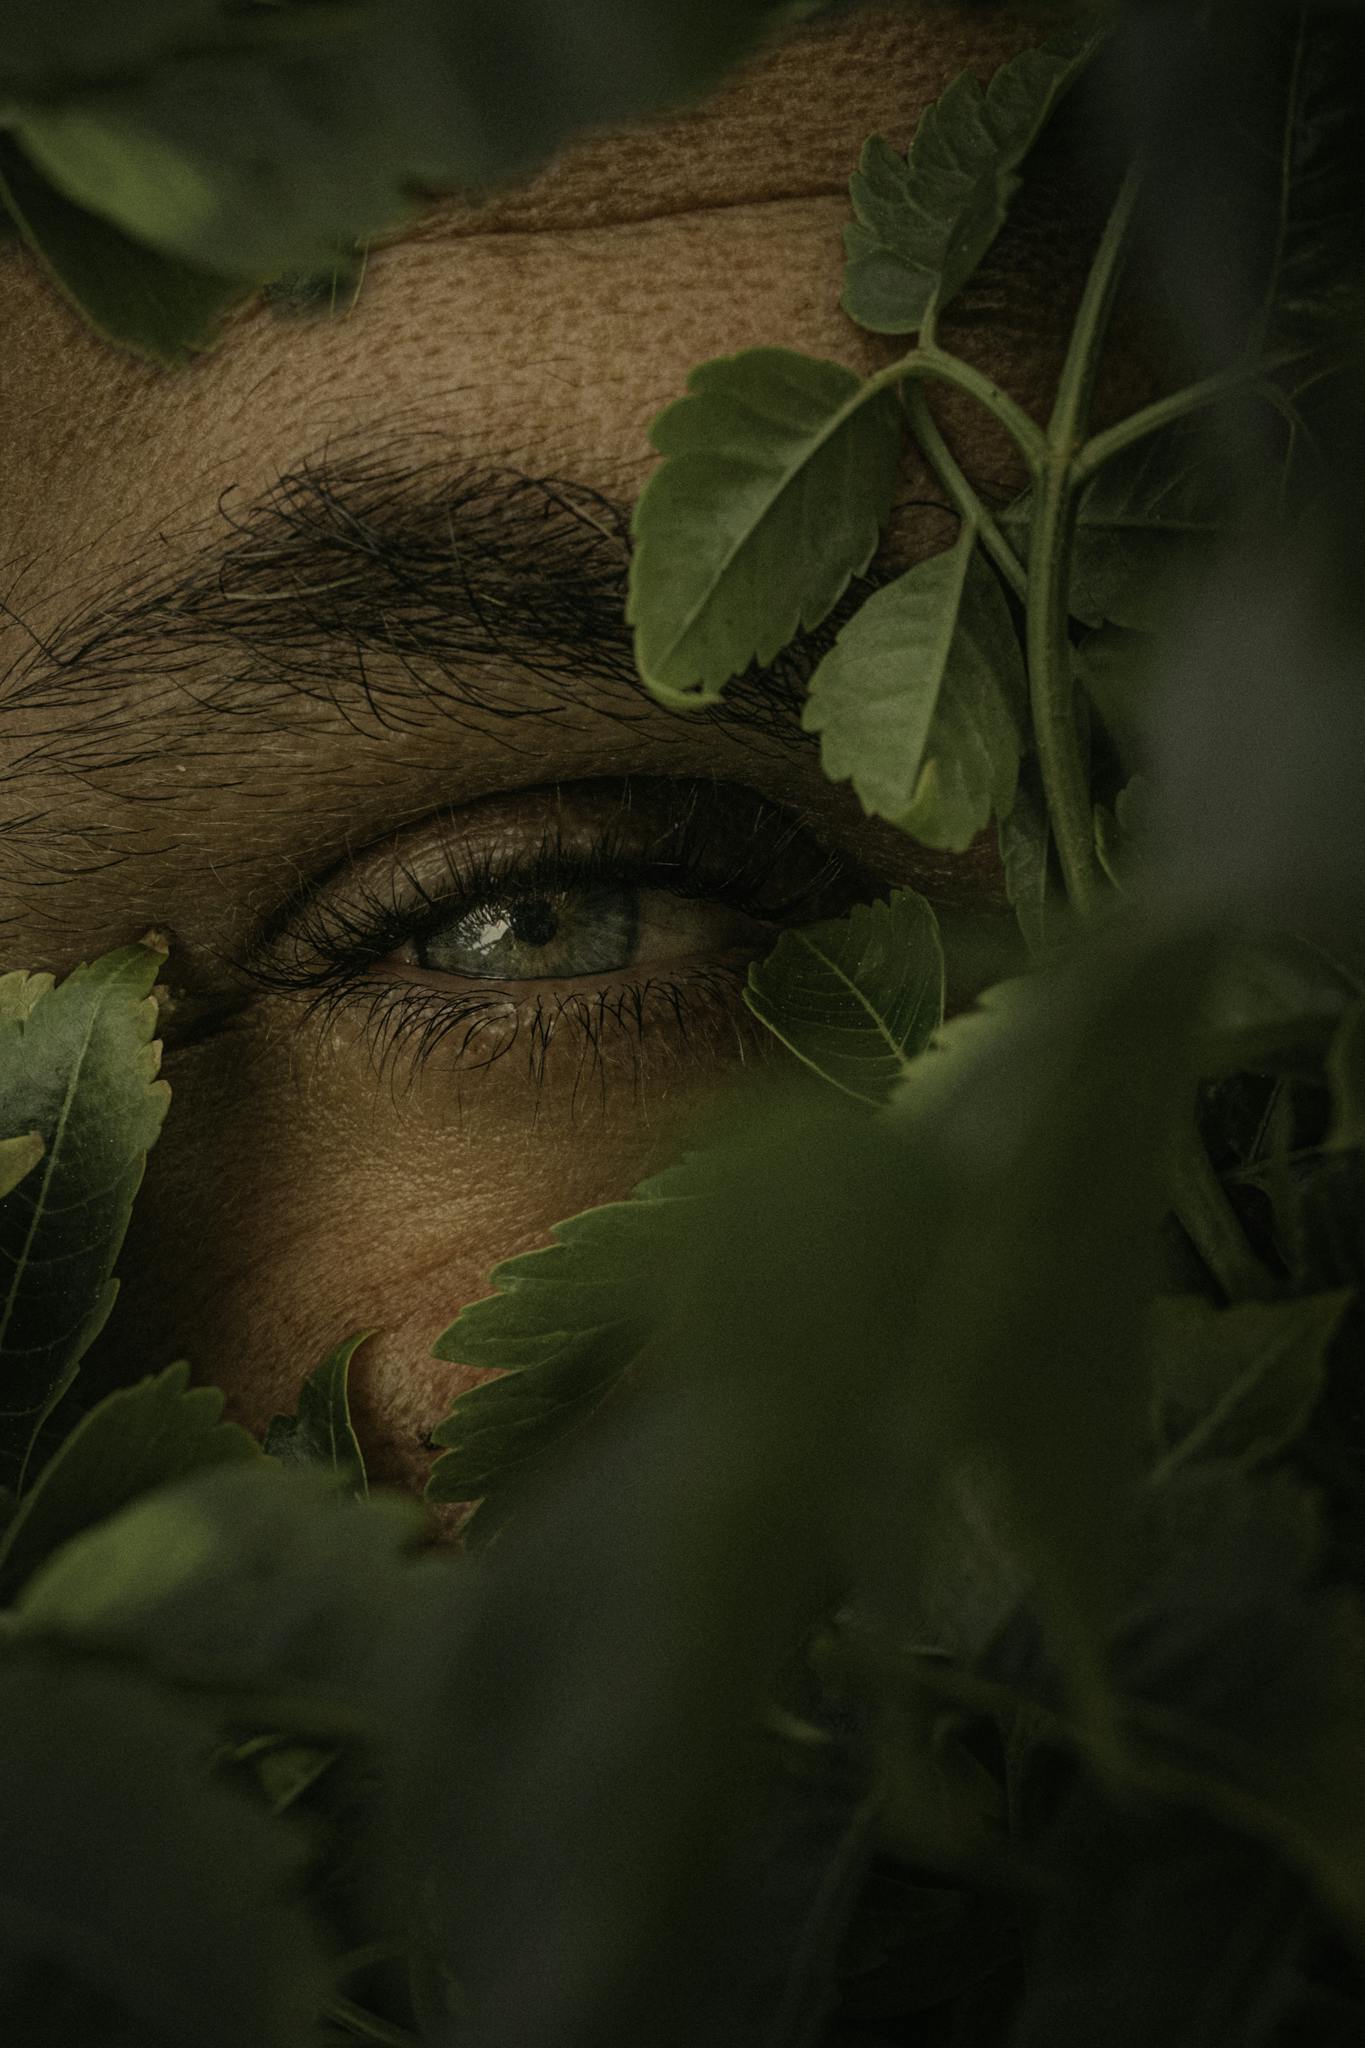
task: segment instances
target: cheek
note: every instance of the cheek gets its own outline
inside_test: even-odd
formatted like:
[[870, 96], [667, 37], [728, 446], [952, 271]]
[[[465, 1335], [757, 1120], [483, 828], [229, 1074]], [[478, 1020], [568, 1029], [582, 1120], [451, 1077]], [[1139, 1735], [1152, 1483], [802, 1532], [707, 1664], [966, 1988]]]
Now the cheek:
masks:
[[467, 1077], [459, 1091], [435, 1065], [408, 1097], [374, 1081], [358, 1045], [341, 1039], [319, 1056], [291, 1057], [281, 1034], [250, 1025], [165, 1060], [173, 1107], [152, 1156], [119, 1269], [123, 1288], [102, 1349], [110, 1370], [131, 1378], [187, 1356], [197, 1379], [224, 1387], [233, 1419], [261, 1435], [273, 1414], [293, 1412], [301, 1381], [337, 1343], [362, 1328], [377, 1331], [351, 1362], [354, 1419], [373, 1477], [419, 1489], [432, 1459], [425, 1440], [462, 1389], [484, 1375], [432, 1359], [432, 1344], [463, 1305], [488, 1291], [488, 1274], [498, 1260], [548, 1242], [550, 1226], [584, 1209], [622, 1196], [669, 1157], [671, 1128], [706, 1078], [700, 1069], [664, 1068], [644, 1094], [618, 1075], [570, 1107], [552, 1076], [538, 1094], [525, 1074]]

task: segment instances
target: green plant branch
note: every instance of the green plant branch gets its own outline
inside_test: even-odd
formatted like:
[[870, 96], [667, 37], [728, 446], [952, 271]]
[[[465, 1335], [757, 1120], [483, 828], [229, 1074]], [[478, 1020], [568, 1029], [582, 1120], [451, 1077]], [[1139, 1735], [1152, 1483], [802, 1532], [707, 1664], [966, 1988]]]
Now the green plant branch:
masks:
[[1193, 1122], [1185, 1124], [1172, 1141], [1167, 1162], [1166, 1187], [1171, 1209], [1229, 1302], [1273, 1299], [1281, 1292], [1274, 1279], [1253, 1252]]
[[1030, 549], [1026, 638], [1033, 722], [1052, 830], [1069, 899], [1083, 916], [1099, 906], [1102, 884], [1095, 852], [1091, 794], [1075, 713], [1069, 626], [1068, 572], [1076, 514], [1075, 460], [1086, 427], [1105, 336], [1126, 260], [1140, 180], [1136, 164], [1127, 173], [1093, 260], [1070, 341], [1048, 430]]
[[339, 1994], [327, 2000], [323, 2008], [324, 2016], [353, 2038], [379, 2044], [384, 2048], [419, 2048], [419, 2037], [410, 2031], [385, 2020]]
[[917, 442], [959, 514], [975, 526], [985, 551], [1022, 603], [1026, 597], [1027, 574], [996, 522], [965, 475], [935, 419], [922, 383], [916, 379], [902, 386], [902, 398]]
[[1271, 355], [1218, 372], [1150, 404], [1088, 439], [1076, 454], [1072, 466], [1072, 477], [1078, 489], [1090, 480], [1099, 469], [1116, 456], [1169, 425], [1238, 393], [1249, 392], [1281, 410], [1290, 402], [1271, 381], [1275, 372], [1303, 358], [1304, 350], [1282, 350]]
[[975, 398], [993, 416], [1014, 441], [1032, 477], [1036, 477], [1046, 456], [1046, 442], [1037, 424], [1010, 395], [983, 372], [954, 355], [933, 345], [918, 348], [869, 377], [860, 388], [855, 403], [863, 404], [881, 392], [921, 378], [932, 378], [957, 387]]

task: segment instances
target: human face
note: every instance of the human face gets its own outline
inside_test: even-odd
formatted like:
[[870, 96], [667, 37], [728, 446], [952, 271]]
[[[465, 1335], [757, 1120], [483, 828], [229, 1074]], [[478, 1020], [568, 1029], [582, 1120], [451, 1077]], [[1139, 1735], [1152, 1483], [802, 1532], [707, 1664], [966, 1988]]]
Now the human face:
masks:
[[[862, 813], [848, 788], [828, 785], [780, 687], [739, 692], [740, 717], [669, 715], [634, 684], [622, 626], [622, 521], [653, 463], [646, 428], [703, 359], [777, 343], [871, 372], [901, 345], [860, 332], [838, 309], [848, 174], [873, 131], [904, 147], [923, 108], [964, 65], [984, 76], [1043, 32], [1038, 11], [888, 8], [786, 34], [702, 107], [578, 144], [532, 181], [479, 208], [447, 202], [370, 255], [362, 292], [345, 318], [302, 323], [257, 305], [234, 319], [223, 346], [185, 371], [154, 370], [93, 340], [17, 252], [4, 257], [6, 478], [0, 544], [14, 619], [0, 648], [0, 756], [10, 795], [2, 964], [61, 970], [157, 927], [171, 939], [164, 1032], [173, 1105], [135, 1213], [109, 1349], [132, 1372], [186, 1355], [258, 1432], [327, 1349], [358, 1327], [378, 1331], [352, 1364], [355, 1417], [372, 1471], [418, 1485], [430, 1459], [424, 1440], [470, 1376], [429, 1357], [433, 1340], [501, 1258], [543, 1242], [554, 1221], [625, 1192], [663, 1157], [674, 1115], [738, 1062], [767, 1056], [739, 1001], [743, 963], [772, 930], [901, 883], [952, 909], [1001, 900], [991, 839], [955, 859], [932, 855]], [[944, 332], [1034, 411], [1045, 408], [1076, 295], [1070, 221], [1035, 205], [964, 295]], [[380, 906], [387, 936], [352, 986], [291, 987], [321, 926], [331, 938]], [[907, 454], [884, 570], [944, 544], [951, 533], [923, 467]], [[956, 397], [940, 413], [968, 472], [1008, 485], [1018, 474], [996, 431]], [[547, 846], [558, 870], [511, 906], [486, 878]], [[455, 890], [465, 905], [440, 931], [414, 937], [424, 899]], [[272, 985], [242, 973], [271, 932]], [[677, 861], [701, 863], [687, 896], [665, 886]], [[549, 568], [559, 579], [532, 604], [530, 577]], [[301, 555], [305, 528], [331, 552]]]

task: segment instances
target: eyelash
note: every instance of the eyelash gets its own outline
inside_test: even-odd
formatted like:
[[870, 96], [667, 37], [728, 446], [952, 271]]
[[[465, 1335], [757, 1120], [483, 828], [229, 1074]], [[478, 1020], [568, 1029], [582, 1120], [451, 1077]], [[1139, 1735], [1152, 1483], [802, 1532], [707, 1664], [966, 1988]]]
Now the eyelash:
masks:
[[[609, 1032], [638, 1048], [661, 1015], [687, 1045], [701, 1028], [714, 1035], [734, 1028], [737, 996], [748, 964], [702, 966], [567, 993], [519, 1000], [514, 983], [440, 990], [377, 976], [374, 970], [400, 945], [427, 937], [459, 910], [510, 895], [613, 883], [726, 905], [772, 924], [774, 942], [781, 929], [838, 912], [876, 892], [875, 882], [854, 860], [815, 844], [796, 816], [752, 792], [710, 786], [689, 788], [686, 805], [652, 841], [626, 845], [622, 827], [632, 813], [630, 787], [618, 784], [623, 819], [571, 844], [559, 823], [533, 846], [511, 854], [443, 845], [441, 888], [434, 893], [397, 852], [380, 889], [358, 879], [348, 885], [352, 903], [305, 896], [272, 922], [277, 933], [237, 965], [263, 991], [308, 997], [304, 1015], [322, 1031], [343, 1016], [359, 1018], [371, 1065], [380, 1074], [404, 1069], [414, 1081], [441, 1048], [452, 1049], [455, 1064], [474, 1071], [494, 1066], [525, 1036], [531, 1080], [540, 1087], [551, 1041], [567, 1026], [581, 1037], [581, 1056], [598, 1065]], [[716, 825], [734, 822], [736, 798], [750, 812], [739, 856], [728, 862], [716, 858]], [[808, 866], [795, 889], [779, 894], [772, 887], [798, 850]], [[563, 794], [555, 787], [525, 793], [527, 801]], [[504, 1027], [488, 1051], [487, 1026]]]

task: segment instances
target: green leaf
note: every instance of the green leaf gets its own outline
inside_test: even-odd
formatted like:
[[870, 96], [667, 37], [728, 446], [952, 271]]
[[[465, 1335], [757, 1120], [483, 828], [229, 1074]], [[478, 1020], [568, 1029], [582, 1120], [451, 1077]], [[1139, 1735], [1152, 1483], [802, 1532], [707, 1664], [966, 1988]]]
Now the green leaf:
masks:
[[[1193, 942], [1119, 934], [1093, 941], [1086, 955], [987, 992], [978, 1009], [950, 1019], [898, 1090], [889, 1114], [903, 1121], [905, 1156], [895, 1199], [905, 1203], [892, 1234], [912, 1272], [900, 1284], [914, 1301], [904, 1340], [918, 1376], [933, 1374], [954, 1453], [974, 1443], [984, 1461], [983, 1501], [999, 1512], [1001, 1540], [1030, 1574], [1057, 1652], [1097, 1713], [1104, 1693], [1099, 1660], [1125, 1564], [1121, 1503], [1131, 1496], [1142, 1426], [1137, 1397], [1140, 1332], [1156, 1270], [1156, 1229], [1166, 1142], [1184, 1108], [1186, 1047], [1205, 964]], [[912, 1428], [926, 1427], [920, 1395]]]
[[54, 986], [54, 976], [46, 973], [30, 974], [20, 969], [0, 976], [0, 1025], [12, 1021], [18, 1021], [28, 1017], [36, 1005]]
[[63, 1645], [135, 1663], [159, 1680], [232, 1699], [282, 1699], [328, 1711], [328, 1734], [344, 1711], [349, 1731], [365, 1711], [388, 1620], [403, 1604], [412, 1571], [406, 1554], [429, 1533], [429, 1519], [419, 1503], [397, 1493], [341, 1503], [320, 1475], [286, 1470], [270, 1459], [218, 1464], [151, 1492], [64, 1543], [25, 1583], [10, 1618], [11, 1643]]
[[1274, 166], [1273, 235], [1251, 342], [1253, 350], [1341, 339], [1343, 328], [1359, 337], [1365, 318], [1358, 257], [1362, 187], [1356, 132], [1356, 85], [1360, 53], [1359, 30], [1313, 8], [1299, 7], [1288, 29], [1282, 133], [1272, 154], [1256, 135], [1256, 170]]
[[993, 815], [1006, 816], [1014, 800], [1021, 746], [1017, 712], [1026, 690], [1022, 653], [1002, 588], [977, 547], [974, 529], [966, 522], [952, 549], [920, 562], [867, 600], [843, 628], [812, 678], [802, 728], [822, 735], [822, 765], [831, 781], [850, 778], [866, 812], [889, 819], [921, 842], [948, 851], [963, 851]]
[[1115, 626], [1106, 626], [1086, 634], [1074, 648], [1074, 674], [1099, 717], [1123, 764], [1131, 771], [1139, 769], [1148, 756], [1156, 682], [1155, 666], [1157, 642], [1151, 634], [1134, 632]]
[[6, 101], [19, 144], [56, 189], [137, 240], [188, 263], [241, 280], [327, 266], [338, 243], [375, 239], [412, 221], [428, 193], [488, 191], [545, 163], [572, 133], [641, 117], [701, 94], [756, 43], [769, 18], [759, 0], [639, 0], [625, 25], [616, 0], [499, 0], [498, 6], [451, 7], [448, 0], [386, 0], [384, 5], [158, 8], [129, 35], [130, 57], [104, 26], [48, 9], [60, 33], [33, 29], [39, 0], [24, 0], [22, 35], [5, 14]]
[[260, 1448], [246, 1430], [220, 1420], [225, 1397], [217, 1388], [189, 1386], [189, 1366], [181, 1361], [131, 1387], [117, 1389], [84, 1416], [58, 1448], [23, 1501], [0, 1546], [0, 1600], [8, 1600], [41, 1563], [67, 1541], [157, 1487], [218, 1463], [259, 1459]]
[[[1168, 623], [1196, 579], [1215, 542], [1229, 531], [1229, 503], [1209, 454], [1202, 422], [1182, 420], [1131, 445], [1102, 466], [1079, 496], [1068, 602], [1072, 616], [1093, 628], [1107, 624], [1143, 633], [1156, 632]], [[1036, 497], [1030, 488], [998, 517], [1022, 564], [1028, 564]]]
[[1008, 811], [997, 823], [999, 850], [1005, 874], [1006, 891], [1028, 950], [1035, 959], [1046, 952], [1059, 908], [1049, 878], [1050, 823], [1043, 793], [1021, 780]]
[[433, 1467], [424, 1497], [433, 1502], [476, 1500], [534, 1474], [548, 1456], [581, 1430], [639, 1358], [658, 1318], [652, 1285], [661, 1259], [681, 1235], [706, 1186], [703, 1164], [694, 1158], [641, 1183], [629, 1200], [597, 1207], [553, 1227], [554, 1245], [501, 1262], [490, 1275], [497, 1292], [466, 1307], [438, 1339], [432, 1355], [448, 1362], [501, 1370], [505, 1377], [476, 1386], [457, 1398], [448, 1418], [432, 1432], [432, 1442], [446, 1450]]
[[1091, 26], [1065, 28], [1040, 47], [1022, 52], [997, 71], [986, 89], [964, 71], [925, 112], [904, 160], [880, 134], [868, 139], [849, 187], [857, 222], [845, 228], [846, 270], [841, 306], [861, 326], [879, 333], [911, 333], [944, 309], [977, 268], [1002, 226], [1021, 181], [1017, 171], [1062, 99], [1085, 70], [1105, 37]]
[[902, 889], [885, 901], [856, 905], [847, 917], [784, 933], [768, 956], [751, 964], [745, 998], [747, 1007], [805, 1064], [844, 1092], [872, 1103], [882, 1102], [943, 1020], [944, 960], [936, 917], [923, 896]]
[[[298, 1899], [303, 1872], [300, 1846], [283, 1827], [208, 1774], [208, 1734], [186, 1711], [132, 1676], [82, 1665], [10, 1658], [0, 1672], [0, 1977], [13, 1990], [17, 1965], [42, 1965], [51, 1976], [28, 1973], [29, 1990], [52, 2002], [78, 1992], [130, 2022], [127, 2038], [197, 2043], [197, 2048], [294, 2048], [311, 2037], [327, 1982], [319, 1940]], [[5, 1997], [11, 2039], [30, 2040], [43, 2014], [19, 2009]], [[90, 2046], [109, 2037], [102, 2030], [78, 2037]]]
[[1196, 1297], [1163, 1297], [1153, 1304], [1149, 1343], [1153, 1380], [1152, 1431], [1163, 1454], [1159, 1468], [1161, 1477], [1193, 1460], [1232, 1459], [1244, 1465], [1266, 1461], [1288, 1449], [1304, 1431], [1325, 1385], [1327, 1355], [1352, 1296], [1345, 1290], [1278, 1303], [1248, 1303], [1221, 1310]]
[[252, 295], [256, 286], [226, 279], [136, 241], [119, 228], [72, 203], [34, 171], [14, 145], [0, 135], [0, 205], [6, 206], [49, 279], [103, 339], [165, 366], [180, 366], [217, 343], [223, 317]]
[[650, 425], [650, 441], [664, 460], [650, 476], [634, 507], [626, 619], [635, 629], [636, 666], [651, 693], [674, 708], [715, 702], [727, 681], [756, 661], [767, 665], [800, 628], [812, 629], [827, 616], [854, 576], [867, 570], [889, 515], [899, 460], [902, 415], [892, 390], [875, 392], [844, 366], [779, 348], [756, 348], [700, 364], [688, 376], [688, 395], [668, 406]]
[[353, 309], [358, 298], [368, 261], [368, 244], [340, 247], [329, 265], [319, 270], [294, 270], [282, 273], [266, 282], [261, 295], [274, 313], [285, 318], [308, 317], [325, 314], [331, 317], [348, 314]]
[[1333, 1039], [1328, 1057], [1328, 1073], [1333, 1093], [1334, 1113], [1329, 1142], [1333, 1148], [1352, 1149], [1365, 1146], [1365, 1002], [1356, 1006], [1342, 1022]]
[[44, 1156], [44, 1143], [40, 1133], [33, 1132], [0, 1141], [0, 1202], [7, 1196]]
[[7, 0], [4, 28], [3, 69], [7, 89], [19, 92], [42, 88], [65, 72], [93, 76], [103, 72], [136, 72], [154, 63], [188, 37], [210, 40], [223, 15], [221, 0], [136, 0], [136, 4], [112, 12], [98, 0], [65, 0], [60, 10], [45, 6], [42, 0]]
[[146, 946], [131, 946], [74, 969], [56, 989], [11, 983], [7, 994], [10, 1012], [0, 1026], [0, 1129], [35, 1128], [47, 1143], [43, 1162], [0, 1205], [0, 1418], [7, 1426], [6, 1454], [21, 1465], [39, 1429], [75, 1377], [80, 1360], [109, 1315], [118, 1284], [111, 1277], [150, 1146], [156, 1141], [169, 1099], [167, 1083], [156, 1079], [160, 1048], [152, 1039], [157, 1007], [148, 997], [165, 955]]
[[1204, 996], [1196, 1052], [1202, 1075], [1240, 1070], [1265, 1071], [1315, 1060], [1325, 1054], [1359, 989], [1337, 966], [1306, 940], [1280, 939], [1230, 943], [1222, 949]]
[[339, 1345], [303, 1383], [295, 1417], [274, 1416], [269, 1425], [264, 1442], [265, 1452], [287, 1464], [319, 1467], [331, 1473], [345, 1490], [359, 1500], [368, 1495], [368, 1483], [362, 1453], [351, 1423], [347, 1387], [350, 1362], [358, 1346], [374, 1335], [374, 1331], [360, 1332]]

